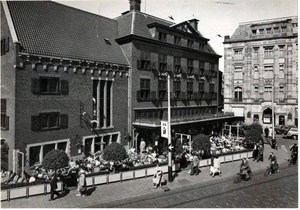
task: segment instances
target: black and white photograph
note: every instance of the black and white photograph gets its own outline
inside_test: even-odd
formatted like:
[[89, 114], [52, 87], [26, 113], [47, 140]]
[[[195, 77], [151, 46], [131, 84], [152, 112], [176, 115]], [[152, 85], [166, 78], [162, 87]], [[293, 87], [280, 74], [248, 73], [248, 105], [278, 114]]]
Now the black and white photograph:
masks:
[[1, 110], [1, 208], [119, 208], [278, 208], [298, 208], [298, 0], [65, 0], [1, 0], [1, 66], [0, 70]]

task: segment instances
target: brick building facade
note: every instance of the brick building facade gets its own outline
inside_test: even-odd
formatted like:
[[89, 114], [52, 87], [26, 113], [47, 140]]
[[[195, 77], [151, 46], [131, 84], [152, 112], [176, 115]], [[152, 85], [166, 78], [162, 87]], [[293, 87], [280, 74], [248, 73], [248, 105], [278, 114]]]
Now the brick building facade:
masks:
[[132, 124], [132, 132], [133, 140], [130, 145], [139, 148], [140, 141], [143, 137], [147, 145], [162, 144], [166, 143], [166, 139], [161, 139], [161, 120], [167, 120], [167, 75], [169, 74], [171, 78], [171, 103], [172, 133], [194, 134], [202, 132], [209, 134], [213, 131], [220, 131], [222, 123], [232, 120], [232, 116], [226, 116], [222, 114], [218, 115], [219, 94], [221, 87], [219, 87], [219, 71], [218, 66], [220, 55], [216, 54], [209, 44], [209, 39], [205, 38], [198, 30], [198, 20], [194, 18], [177, 24], [142, 12], [140, 10], [140, 0], [130, 0], [130, 11], [125, 12], [120, 16], [114, 19], [119, 22], [119, 38], [116, 40], [122, 48], [131, 65], [129, 83], [129, 93], [131, 112], [130, 116]]
[[73, 157], [90, 154], [102, 149], [111, 142], [119, 142], [125, 146], [124, 137], [128, 130], [127, 114], [124, 110], [128, 103], [127, 98], [128, 93], [127, 84], [129, 66], [119, 46], [115, 41], [118, 33], [117, 21], [68, 7], [52, 2], [1, 2], [1, 47], [1, 96], [1, 137], [6, 139], [10, 148], [9, 157], [10, 169], [16, 169], [13, 165], [13, 148], [25, 154], [27, 167], [41, 163], [46, 153], [55, 148], [65, 150], [67, 154]]

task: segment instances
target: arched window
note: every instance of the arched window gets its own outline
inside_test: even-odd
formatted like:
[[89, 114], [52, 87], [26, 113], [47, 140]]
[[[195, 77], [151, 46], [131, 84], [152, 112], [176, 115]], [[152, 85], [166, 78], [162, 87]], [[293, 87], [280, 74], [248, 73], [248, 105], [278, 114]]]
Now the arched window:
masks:
[[240, 87], [236, 87], [234, 91], [234, 100], [238, 102], [241, 102], [242, 100], [242, 88]]
[[268, 108], [264, 110], [263, 113], [263, 123], [267, 124], [271, 124], [272, 122], [272, 109]]
[[290, 112], [288, 115], [288, 120], [292, 120], [292, 114]]
[[285, 116], [283, 115], [279, 115], [279, 125], [285, 125]]
[[253, 117], [253, 123], [258, 123], [259, 121], [259, 115], [255, 114]]
[[247, 118], [251, 118], [251, 113], [252, 112], [248, 111], [247, 116]]

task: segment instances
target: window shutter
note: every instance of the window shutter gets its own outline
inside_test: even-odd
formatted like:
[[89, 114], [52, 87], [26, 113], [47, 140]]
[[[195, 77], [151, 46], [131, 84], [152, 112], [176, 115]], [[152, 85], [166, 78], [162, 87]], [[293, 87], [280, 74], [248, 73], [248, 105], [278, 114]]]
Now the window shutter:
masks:
[[39, 116], [31, 116], [31, 130], [34, 131], [39, 131], [40, 129], [40, 120]]
[[157, 62], [151, 62], [151, 69], [156, 70], [157, 70]]
[[64, 129], [68, 128], [68, 115], [66, 114], [62, 114], [60, 115], [61, 121], [61, 128]]
[[9, 116], [6, 116], [5, 119], [5, 130], [9, 130]]
[[137, 91], [137, 101], [141, 101], [141, 91]]
[[66, 95], [68, 95], [69, 91], [68, 82], [68, 80], [61, 80], [61, 94]]
[[32, 80], [32, 87], [31, 85], [32, 89], [32, 93], [35, 94], [39, 94], [40, 92], [40, 80], [36, 78], [32, 78], [31, 82]]
[[141, 60], [137, 60], [137, 69], [141, 69]]
[[9, 52], [9, 38], [8, 36], [5, 40], [5, 52]]

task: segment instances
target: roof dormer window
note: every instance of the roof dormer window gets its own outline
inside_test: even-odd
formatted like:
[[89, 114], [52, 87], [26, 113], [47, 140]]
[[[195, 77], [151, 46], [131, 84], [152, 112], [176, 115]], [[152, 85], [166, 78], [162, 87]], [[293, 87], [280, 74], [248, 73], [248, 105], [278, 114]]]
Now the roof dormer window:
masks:
[[159, 40], [165, 42], [167, 41], [167, 34], [162, 32], [159, 32]]

